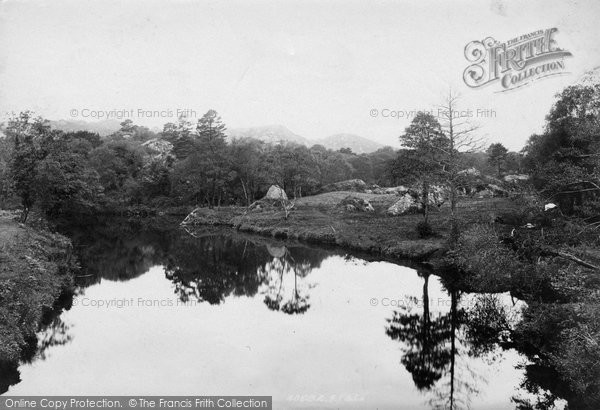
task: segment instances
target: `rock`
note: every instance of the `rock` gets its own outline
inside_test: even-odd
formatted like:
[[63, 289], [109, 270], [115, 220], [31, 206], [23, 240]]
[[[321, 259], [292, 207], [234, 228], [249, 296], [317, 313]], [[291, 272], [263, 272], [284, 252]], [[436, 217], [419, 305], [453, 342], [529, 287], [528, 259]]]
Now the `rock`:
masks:
[[404, 214], [414, 210], [418, 208], [417, 201], [410, 194], [406, 193], [401, 197], [398, 201], [388, 208], [386, 213], [391, 216], [396, 216]]
[[429, 205], [439, 207], [445, 203], [448, 198], [448, 192], [446, 188], [442, 186], [438, 186], [434, 185], [429, 188], [428, 201]]
[[321, 189], [321, 193], [338, 191], [343, 191], [364, 192], [367, 188], [367, 184], [363, 180], [359, 179], [353, 179], [351, 180], [342, 181], [326, 185]]
[[287, 195], [283, 189], [276, 185], [271, 185], [267, 193], [262, 199], [265, 200], [279, 200], [283, 199], [285, 201], [289, 200], [288, 199]]
[[508, 191], [505, 189], [497, 185], [493, 184], [488, 184], [487, 189], [493, 192], [494, 196], [508, 196]]
[[529, 180], [529, 175], [523, 174], [516, 174], [512, 175], [508, 175], [504, 176], [503, 180], [506, 182], [512, 183], [516, 183]]
[[490, 198], [494, 196], [494, 194], [491, 190], [487, 189], [485, 189], [483, 190], [478, 192], [477, 194], [478, 198]]
[[277, 258], [283, 258], [287, 252], [287, 248], [284, 246], [276, 246], [268, 244], [266, 246], [267, 250], [272, 257]]
[[145, 147], [154, 154], [157, 154], [163, 156], [170, 154], [173, 148], [173, 144], [170, 142], [159, 138], [155, 138], [147, 141], [141, 145]]
[[354, 211], [367, 212], [371, 213], [375, 211], [373, 207], [368, 200], [363, 199], [353, 196], [349, 195], [340, 202], [340, 205], [347, 211]]
[[465, 176], [480, 176], [481, 174], [481, 172], [475, 168], [473, 167], [468, 169], [467, 169], [457, 172], [458, 175]]
[[397, 186], [395, 187], [384, 188], [383, 190], [383, 193], [388, 194], [396, 194], [401, 195], [406, 193], [410, 190], [406, 187], [402, 186]]

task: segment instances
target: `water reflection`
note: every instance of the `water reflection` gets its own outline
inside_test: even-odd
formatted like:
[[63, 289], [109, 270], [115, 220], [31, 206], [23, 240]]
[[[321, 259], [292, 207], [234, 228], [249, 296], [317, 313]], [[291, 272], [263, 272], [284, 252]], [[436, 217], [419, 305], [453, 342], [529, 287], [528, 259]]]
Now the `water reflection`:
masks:
[[[511, 332], [515, 319], [506, 300], [493, 296], [464, 294], [450, 284], [442, 288], [438, 277], [427, 271], [397, 272], [397, 265], [372, 263], [346, 257], [344, 252], [320, 249], [293, 242], [283, 242], [216, 229], [188, 232], [173, 228], [175, 221], [146, 221], [100, 222], [94, 225], [68, 226], [82, 264], [79, 294], [106, 298], [129, 297], [147, 293], [151, 298], [171, 296], [182, 302], [200, 304], [200, 309], [154, 312], [123, 310], [118, 313], [77, 309], [70, 315], [57, 314], [45, 324], [34, 346], [37, 355], [24, 358], [24, 363], [47, 359], [47, 352], [65, 349], [70, 345], [85, 346], [95, 337], [109, 338], [107, 346], [122, 350], [114, 353], [126, 367], [144, 366], [168, 345], [172, 352], [181, 351], [181, 362], [176, 353], [168, 361], [155, 365], [167, 372], [179, 365], [207, 369], [206, 374], [222, 372], [230, 355], [245, 363], [249, 373], [240, 375], [239, 391], [253, 392], [243, 380], [256, 380], [257, 372], [253, 368], [260, 361], [260, 374], [266, 377], [263, 385], [253, 381], [252, 388], [284, 392], [297, 381], [298, 374], [321, 374], [309, 394], [317, 391], [319, 381], [330, 389], [322, 392], [331, 394], [331, 386], [348, 386], [344, 393], [374, 394], [389, 400], [383, 407], [396, 403], [399, 397], [410, 397], [405, 408], [422, 408], [424, 394], [427, 408], [456, 409], [468, 407], [482, 389], [487, 391], [488, 374], [475, 364], [499, 362], [504, 350], [513, 347]], [[371, 296], [383, 296], [387, 292], [407, 292], [407, 307], [377, 311], [366, 303]], [[198, 385], [209, 385], [216, 380], [193, 373], [190, 382], [178, 378], [177, 389], [164, 391], [164, 377], [156, 381], [156, 391], [183, 393]], [[197, 363], [188, 363], [185, 344], [178, 345], [180, 339], [203, 340], [203, 355], [196, 356]], [[21, 380], [16, 366], [1, 367], [0, 388], [2, 392]], [[104, 359], [92, 356], [90, 366], [102, 368]], [[155, 324], [160, 323], [161, 333], [148, 332]], [[284, 369], [277, 363], [297, 360]], [[129, 343], [137, 347], [134, 353], [128, 352]], [[402, 383], [401, 391], [396, 390], [394, 382]], [[411, 386], [421, 395], [411, 396]], [[42, 384], [53, 386], [45, 377]], [[514, 371], [512, 362], [504, 365]], [[406, 369], [407, 377], [398, 371]]]
[[[276, 311], [281, 311], [287, 314], [300, 314], [305, 312], [310, 308], [309, 297], [308, 293], [311, 286], [304, 281], [311, 270], [320, 266], [320, 260], [312, 260], [306, 257], [309, 255], [296, 252], [297, 261], [290, 250], [285, 246], [267, 245], [267, 250], [273, 259], [271, 260], [263, 271], [266, 275], [267, 279], [264, 302], [269, 309]], [[289, 285], [291, 275], [293, 278], [293, 286]]]
[[[488, 381], [475, 369], [471, 368], [465, 357], [480, 358], [489, 363], [496, 361], [501, 355], [502, 349], [510, 347], [510, 323], [517, 319], [514, 314], [496, 295], [471, 295], [461, 307], [462, 292], [451, 287], [448, 291], [450, 302], [447, 312], [431, 312], [430, 305], [432, 301], [429, 295], [429, 272], [419, 273], [423, 280], [421, 304], [411, 304], [393, 312], [386, 328], [386, 335], [403, 344], [401, 363], [411, 375], [417, 390], [429, 393], [431, 409], [458, 409], [469, 408], [472, 397], [478, 394], [480, 386]], [[423, 306], [416, 312], [414, 306]]]
[[[27, 345], [21, 355], [21, 363], [32, 363], [37, 360], [44, 360], [46, 357], [46, 352], [53, 347], [68, 344], [72, 339], [70, 332], [70, 326], [64, 323], [61, 318], [64, 309], [70, 307], [71, 295], [62, 295], [56, 302], [52, 308], [45, 311], [42, 318], [36, 338], [31, 339], [27, 341]], [[0, 394], [5, 393], [11, 385], [18, 384], [21, 380], [19, 369], [19, 364], [0, 360]]]

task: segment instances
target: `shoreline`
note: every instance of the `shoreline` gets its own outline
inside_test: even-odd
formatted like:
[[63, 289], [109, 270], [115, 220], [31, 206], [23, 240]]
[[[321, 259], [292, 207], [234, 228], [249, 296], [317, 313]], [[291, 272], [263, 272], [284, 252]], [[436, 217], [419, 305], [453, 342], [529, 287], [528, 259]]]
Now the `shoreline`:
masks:
[[[448, 249], [445, 236], [441, 233], [429, 238], [418, 238], [407, 225], [416, 225], [416, 221], [420, 220], [421, 215], [408, 215], [400, 217], [389, 217], [376, 214], [338, 214], [306, 207], [295, 210], [286, 220], [281, 213], [273, 210], [256, 213], [245, 212], [247, 208], [235, 207], [224, 207], [219, 209], [197, 208], [180, 224], [185, 227], [216, 226], [226, 226], [242, 232], [280, 239], [296, 240], [307, 243], [341, 248], [400, 261], [414, 262], [425, 265], [435, 265], [440, 263]], [[395, 223], [401, 220], [409, 224]], [[375, 232], [374, 236], [369, 234]]]
[[17, 362], [25, 356], [35, 341], [36, 334], [49, 316], [56, 312], [58, 306], [74, 289], [74, 272], [77, 267], [70, 240], [64, 236], [19, 223], [12, 219], [13, 215], [0, 214], [0, 364], [6, 365]]

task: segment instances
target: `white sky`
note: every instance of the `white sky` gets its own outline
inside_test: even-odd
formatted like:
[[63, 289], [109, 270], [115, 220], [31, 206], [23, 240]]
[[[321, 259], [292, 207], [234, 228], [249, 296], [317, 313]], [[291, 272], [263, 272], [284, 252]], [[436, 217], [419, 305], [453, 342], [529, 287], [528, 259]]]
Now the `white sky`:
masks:
[[[462, 93], [464, 109], [495, 109], [495, 119], [476, 118], [489, 142], [501, 141], [511, 149], [520, 149], [530, 134], [541, 130], [555, 93], [579, 78], [583, 72], [600, 65], [600, 2], [596, 0], [568, 1], [347, 1], [126, 1], [57, 1], [48, 2], [3, 1], [0, 5], [0, 108], [2, 112], [32, 109], [50, 119], [85, 119], [69, 115], [71, 110], [173, 110], [190, 107], [200, 115], [212, 107], [218, 111], [229, 128], [281, 123], [306, 138], [317, 138], [340, 132], [355, 133], [385, 144], [397, 145], [397, 138], [410, 121], [370, 116], [370, 109], [411, 110], [430, 109], [440, 102], [449, 85]], [[481, 89], [469, 89], [461, 80], [468, 63], [463, 54], [466, 43], [491, 36], [501, 42], [539, 29], [558, 27], [557, 45], [572, 52], [574, 56], [565, 60], [568, 75], [541, 80], [519, 90], [501, 93], [499, 84]], [[173, 118], [142, 119], [133, 117], [136, 124], [159, 126]]]

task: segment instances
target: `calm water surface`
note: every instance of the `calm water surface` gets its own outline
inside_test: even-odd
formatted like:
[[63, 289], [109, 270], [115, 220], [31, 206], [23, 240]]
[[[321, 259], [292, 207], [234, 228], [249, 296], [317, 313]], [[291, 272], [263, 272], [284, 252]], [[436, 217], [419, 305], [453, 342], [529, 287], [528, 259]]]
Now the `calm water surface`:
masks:
[[39, 335], [38, 352], [32, 360], [19, 366], [20, 381], [9, 388], [7, 395], [273, 395], [274, 408], [371, 408], [424, 409], [433, 408], [514, 409], [511, 397], [518, 393], [524, 372], [516, 366], [526, 361], [513, 351], [500, 349], [498, 339], [490, 340], [477, 321], [490, 306], [504, 314], [506, 320], [518, 320], [519, 308], [507, 295], [479, 295], [448, 291], [437, 276], [387, 262], [370, 261], [333, 251], [235, 234], [228, 231], [195, 232], [195, 237], [180, 230], [121, 223], [72, 231], [84, 267], [78, 292], [70, 308], [64, 311]]

